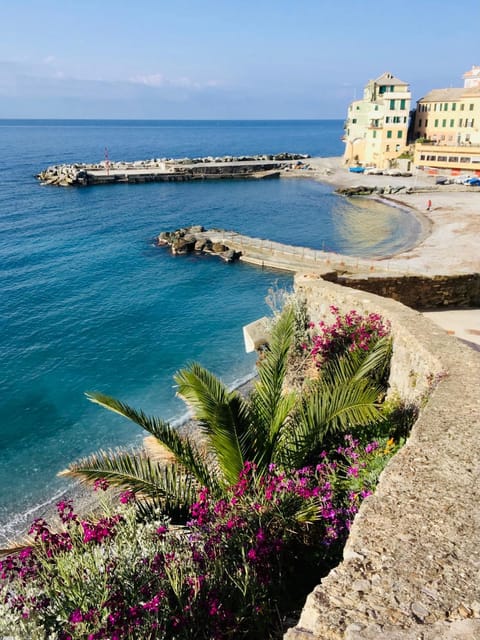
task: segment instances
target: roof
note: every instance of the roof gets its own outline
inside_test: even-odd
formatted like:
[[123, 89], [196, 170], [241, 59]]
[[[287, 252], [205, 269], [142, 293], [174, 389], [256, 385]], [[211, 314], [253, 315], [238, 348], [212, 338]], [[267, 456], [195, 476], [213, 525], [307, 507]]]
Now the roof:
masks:
[[408, 83], [401, 80], [392, 75], [390, 72], [385, 72], [378, 78], [373, 82], [380, 85], [404, 85], [408, 86]]
[[431, 91], [419, 100], [418, 102], [433, 102], [450, 101], [457, 100], [461, 99], [465, 92], [465, 88], [446, 88], [444, 89], [435, 89]]

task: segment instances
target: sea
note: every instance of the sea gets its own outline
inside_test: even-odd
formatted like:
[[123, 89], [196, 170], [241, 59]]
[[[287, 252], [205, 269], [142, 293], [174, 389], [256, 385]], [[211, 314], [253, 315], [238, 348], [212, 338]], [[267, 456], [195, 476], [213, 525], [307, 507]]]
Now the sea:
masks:
[[195, 224], [226, 229], [281, 242], [361, 256], [386, 256], [414, 245], [420, 233], [419, 223], [410, 213], [370, 200], [350, 201], [335, 195], [331, 187], [309, 179], [208, 181], [63, 188], [41, 185], [34, 176], [51, 164], [110, 161], [290, 152], [322, 156], [342, 155], [342, 120], [282, 121], [228, 121], [0, 120], [0, 541], [10, 538], [72, 488], [72, 481], [56, 476], [72, 461], [100, 450], [139, 446], [145, 433], [136, 425], [89, 402], [84, 393], [98, 390], [179, 425], [186, 416], [186, 406], [176, 397], [173, 374], [194, 360], [202, 363], [232, 388], [254, 376], [256, 355], [245, 353], [241, 327], [272, 311], [265, 300], [270, 290], [292, 289], [291, 274], [203, 256], [173, 256], [155, 244], [155, 237], [162, 231]]

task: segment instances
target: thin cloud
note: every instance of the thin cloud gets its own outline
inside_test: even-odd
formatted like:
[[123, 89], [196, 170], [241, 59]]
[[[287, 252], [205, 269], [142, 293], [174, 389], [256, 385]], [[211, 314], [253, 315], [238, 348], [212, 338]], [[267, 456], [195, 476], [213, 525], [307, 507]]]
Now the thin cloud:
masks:
[[133, 84], [138, 84], [154, 88], [165, 88], [200, 89], [218, 87], [220, 83], [215, 80], [209, 80], [205, 82], [201, 82], [195, 81], [185, 76], [172, 79], [167, 78], [161, 73], [141, 75], [130, 77], [129, 82]]

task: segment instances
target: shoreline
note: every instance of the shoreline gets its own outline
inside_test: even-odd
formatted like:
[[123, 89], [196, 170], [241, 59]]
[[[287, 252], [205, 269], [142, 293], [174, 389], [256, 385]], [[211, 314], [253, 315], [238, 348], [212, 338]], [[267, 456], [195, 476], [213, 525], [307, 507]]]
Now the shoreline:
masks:
[[[49, 524], [60, 525], [57, 513], [56, 504], [62, 500], [72, 500], [75, 513], [81, 516], [86, 517], [98, 509], [101, 499], [105, 498], [114, 504], [121, 489], [113, 489], [107, 492], [99, 491], [95, 492], [92, 486], [78, 480], [66, 479], [65, 483], [69, 485], [63, 490], [49, 497], [42, 503], [34, 506], [24, 513], [17, 514], [18, 522], [8, 522], [2, 527], [8, 531], [0, 533], [0, 548], [6, 548], [11, 544], [25, 538], [32, 523], [36, 518], [44, 518]], [[198, 422], [192, 418], [188, 412], [184, 416], [170, 422], [183, 435], [194, 435], [198, 430]], [[254, 383], [257, 378], [257, 374], [254, 370], [250, 377], [246, 377], [238, 381], [238, 385], [232, 384], [229, 389], [238, 391], [245, 396], [252, 390]], [[121, 448], [133, 453], [139, 452], [144, 448], [140, 445], [134, 446]], [[145, 431], [145, 439], [149, 434]]]
[[[407, 210], [419, 220], [422, 231], [415, 245], [406, 251], [373, 259], [377, 261], [388, 260], [390, 265], [410, 271], [414, 266], [426, 274], [447, 273], [453, 269], [480, 271], [480, 260], [474, 238], [480, 231], [480, 221], [474, 207], [477, 201], [480, 208], [480, 193], [476, 191], [440, 189], [432, 183], [432, 177], [427, 176], [407, 178], [398, 178], [387, 176], [359, 176], [340, 166], [340, 158], [311, 158], [311, 170], [291, 171], [281, 175], [286, 178], [306, 178], [329, 184], [336, 188], [356, 184], [360, 181], [369, 185], [413, 182], [423, 190], [409, 194], [402, 192], [396, 197], [391, 195], [375, 197], [377, 201]], [[24, 514], [18, 514], [19, 522], [12, 525], [11, 531], [0, 536], [4, 544], [18, 536], [24, 535], [34, 517], [50, 518], [56, 513], [55, 504], [59, 499], [73, 499], [77, 509], [85, 514], [96, 502], [97, 496], [92, 489], [77, 482]], [[420, 207], [430, 195], [435, 204], [428, 213]], [[238, 387], [244, 394], [254, 378], [254, 373], [252, 379]], [[187, 420], [180, 428], [192, 429], [195, 425]]]
[[[435, 176], [429, 176], [420, 171], [410, 177], [398, 177], [374, 175], [361, 175], [349, 172], [341, 163], [341, 158], [336, 158], [312, 158], [308, 160], [309, 170], [282, 173], [282, 177], [294, 178], [299, 177], [309, 178], [333, 186], [335, 189], [361, 185], [369, 186], [399, 186], [403, 185], [412, 189], [412, 193], [402, 191], [397, 194], [379, 196], [391, 205], [409, 209], [417, 218], [425, 231], [413, 247], [387, 258], [392, 268], [409, 273], [417, 272], [426, 275], [448, 275], [458, 273], [480, 273], [480, 253], [475, 239], [480, 233], [480, 189], [456, 185], [435, 185]], [[427, 200], [432, 200], [431, 210], [427, 211]], [[376, 258], [377, 262], [383, 258]]]

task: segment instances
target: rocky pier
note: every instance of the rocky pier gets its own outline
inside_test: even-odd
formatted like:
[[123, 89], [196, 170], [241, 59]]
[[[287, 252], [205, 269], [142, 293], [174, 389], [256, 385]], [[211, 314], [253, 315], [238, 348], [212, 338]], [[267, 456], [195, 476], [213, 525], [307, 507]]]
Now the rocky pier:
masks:
[[226, 262], [234, 262], [240, 258], [241, 252], [230, 248], [217, 238], [213, 237], [211, 232], [205, 231], [204, 226], [192, 226], [185, 228], [179, 229], [172, 232], [166, 231], [161, 232], [157, 239], [158, 246], [168, 246], [173, 255], [184, 255], [189, 253], [208, 254], [216, 255]]
[[162, 181], [183, 181], [213, 179], [233, 179], [244, 178], [262, 179], [278, 177], [283, 170], [303, 165], [309, 156], [304, 154], [286, 153], [272, 155], [268, 154], [235, 157], [231, 156], [174, 159], [168, 158], [154, 159], [129, 162], [117, 162], [106, 160], [96, 164], [76, 163], [51, 166], [39, 173], [36, 177], [42, 184], [58, 186], [82, 186], [123, 183], [140, 183]]

